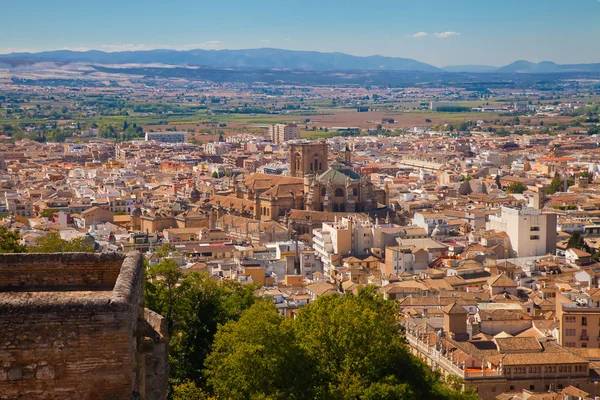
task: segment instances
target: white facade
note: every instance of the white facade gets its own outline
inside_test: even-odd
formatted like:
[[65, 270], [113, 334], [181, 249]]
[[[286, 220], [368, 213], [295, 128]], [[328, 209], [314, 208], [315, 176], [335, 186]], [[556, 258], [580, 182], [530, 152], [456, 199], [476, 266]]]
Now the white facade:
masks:
[[165, 143], [187, 143], [187, 132], [181, 131], [176, 132], [146, 132], [145, 137], [145, 141], [153, 141]]
[[510, 239], [512, 248], [516, 257], [529, 257], [540, 256], [555, 252], [557, 239], [556, 222], [556, 214], [543, 214], [540, 210], [528, 208], [529, 209], [518, 209], [503, 207], [500, 215], [493, 215], [489, 217], [489, 221], [486, 225], [486, 230], [494, 230], [506, 232]]
[[446, 221], [443, 215], [432, 213], [420, 213], [418, 212], [413, 215], [412, 224], [422, 228], [426, 230], [428, 237], [432, 232], [438, 225], [443, 225]]
[[334, 223], [323, 223], [322, 228], [313, 230], [313, 247], [323, 262], [324, 273], [329, 276], [333, 276], [333, 272], [341, 259], [350, 255], [359, 257], [368, 255], [371, 248], [385, 249], [385, 247], [397, 244], [395, 238], [400, 236], [404, 231], [402, 227], [392, 224], [386, 224], [372, 223], [368, 219], [364, 220], [353, 218], [342, 218]]

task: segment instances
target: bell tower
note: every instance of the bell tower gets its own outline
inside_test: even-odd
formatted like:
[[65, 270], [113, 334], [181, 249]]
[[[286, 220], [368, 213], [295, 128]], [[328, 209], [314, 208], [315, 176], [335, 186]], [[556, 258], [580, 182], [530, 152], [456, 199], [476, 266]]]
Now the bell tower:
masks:
[[320, 140], [316, 141], [289, 141], [290, 161], [290, 175], [293, 177], [303, 177], [307, 175], [318, 175], [327, 170], [328, 166], [328, 148], [326, 140]]

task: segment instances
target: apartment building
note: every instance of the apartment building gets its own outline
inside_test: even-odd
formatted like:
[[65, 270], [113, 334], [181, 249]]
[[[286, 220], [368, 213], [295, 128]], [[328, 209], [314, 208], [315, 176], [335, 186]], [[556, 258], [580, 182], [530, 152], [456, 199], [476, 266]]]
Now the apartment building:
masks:
[[575, 296], [570, 294], [560, 293], [556, 293], [556, 317], [559, 322], [559, 343], [565, 347], [574, 348], [600, 348], [600, 289], [592, 289]]
[[269, 126], [269, 135], [273, 143], [280, 144], [284, 143], [290, 140], [297, 140], [301, 138], [300, 133], [300, 128], [295, 124], [275, 124]]
[[427, 251], [417, 246], [394, 246], [385, 248], [385, 262], [381, 265], [381, 269], [385, 277], [392, 275], [399, 275], [405, 272], [416, 274], [428, 268], [429, 259], [429, 255]]
[[522, 257], [526, 257], [541, 256], [546, 254], [555, 252], [557, 239], [557, 214], [544, 214], [541, 210], [529, 208], [520, 209], [516, 208], [502, 207], [500, 214], [490, 216], [489, 221], [486, 225], [487, 230], [494, 230], [504, 232], [509, 236], [514, 255], [511, 256]]
[[179, 131], [175, 132], [145, 132], [145, 141], [153, 141], [165, 143], [187, 143], [187, 132], [183, 131]]
[[372, 222], [367, 218], [350, 217], [341, 219], [334, 222], [324, 222], [321, 228], [313, 230], [313, 247], [323, 262], [324, 272], [327, 276], [334, 277], [336, 269], [341, 268], [341, 260], [348, 256], [367, 256], [372, 249], [384, 249], [388, 246], [394, 246], [398, 244], [396, 238], [404, 234], [404, 229], [400, 226], [388, 223], [382, 224]]

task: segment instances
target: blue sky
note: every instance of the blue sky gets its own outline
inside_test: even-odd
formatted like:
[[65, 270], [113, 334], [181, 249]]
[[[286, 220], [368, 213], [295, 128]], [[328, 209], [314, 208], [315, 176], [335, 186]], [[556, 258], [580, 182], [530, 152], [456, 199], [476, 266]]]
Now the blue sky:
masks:
[[549, 60], [562, 63], [600, 62], [600, 0], [411, 0], [293, 0], [223, 0], [217, 1], [191, 0], [30, 0], [10, 2], [0, 6], [0, 52], [69, 49], [83, 50], [94, 49], [109, 51], [161, 48], [188, 49], [196, 48], [229, 49], [268, 47], [329, 52], [336, 51], [357, 55], [382, 55], [412, 58], [439, 66], [462, 64], [503, 65], [519, 59], [534, 61]]

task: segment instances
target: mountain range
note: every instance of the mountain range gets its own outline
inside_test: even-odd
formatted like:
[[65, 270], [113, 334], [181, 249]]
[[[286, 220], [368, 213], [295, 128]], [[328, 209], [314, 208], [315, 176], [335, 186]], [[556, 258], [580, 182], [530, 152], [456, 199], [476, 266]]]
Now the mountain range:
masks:
[[267, 48], [240, 50], [189, 50], [185, 51], [169, 50], [161, 50], [106, 52], [96, 50], [84, 51], [59, 50], [34, 53], [14, 53], [0, 55], [0, 65], [14, 65], [23, 62], [95, 63], [100, 64], [159, 64], [216, 67], [221, 68], [291, 69], [304, 70], [372, 70], [467, 73], [549, 73], [572, 72], [600, 72], [600, 63], [592, 64], [558, 64], [548, 61], [537, 63], [521, 60], [502, 67], [482, 65], [467, 65], [449, 66], [441, 68], [412, 59], [377, 55], [364, 57], [338, 53], [325, 53], [313, 51], [301, 51]]

